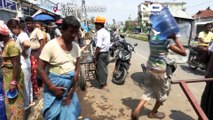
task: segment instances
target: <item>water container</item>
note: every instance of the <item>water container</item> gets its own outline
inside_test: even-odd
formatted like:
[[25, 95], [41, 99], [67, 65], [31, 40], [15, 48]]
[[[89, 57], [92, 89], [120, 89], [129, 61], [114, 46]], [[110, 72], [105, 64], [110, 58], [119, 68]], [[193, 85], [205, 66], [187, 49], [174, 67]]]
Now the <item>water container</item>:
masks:
[[152, 24], [153, 29], [161, 33], [157, 36], [159, 36], [159, 40], [166, 40], [169, 35], [173, 34], [177, 34], [179, 32], [179, 28], [176, 21], [172, 15], [171, 14], [168, 8], [169, 7], [163, 7], [163, 9], [161, 11], [157, 12], [151, 12], [150, 19], [150, 20]]
[[1, 72], [0, 75], [0, 114], [1, 112], [0, 116], [0, 120], [7, 120], [5, 108], [4, 95], [3, 84], [3, 80]]

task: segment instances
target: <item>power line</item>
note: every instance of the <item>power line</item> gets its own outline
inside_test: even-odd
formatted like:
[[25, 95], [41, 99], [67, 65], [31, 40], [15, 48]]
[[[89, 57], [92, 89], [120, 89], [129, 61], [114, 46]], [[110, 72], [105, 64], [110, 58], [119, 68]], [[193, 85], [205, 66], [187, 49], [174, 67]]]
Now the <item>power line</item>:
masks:
[[212, 0], [205, 2], [197, 4], [197, 5], [190, 6], [186, 8], [186, 9], [195, 7], [206, 4], [210, 2], [213, 2], [213, 0]]

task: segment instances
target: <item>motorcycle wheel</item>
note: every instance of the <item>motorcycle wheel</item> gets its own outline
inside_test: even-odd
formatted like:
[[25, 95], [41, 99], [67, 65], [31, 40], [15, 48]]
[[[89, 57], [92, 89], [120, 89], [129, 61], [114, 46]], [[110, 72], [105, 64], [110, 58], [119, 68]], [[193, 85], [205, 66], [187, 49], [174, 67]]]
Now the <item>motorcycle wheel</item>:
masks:
[[188, 62], [187, 62], [190, 69], [196, 70], [198, 67], [194, 65], [193, 65], [192, 61], [194, 61], [194, 57], [196, 56], [190, 53], [188, 60]]
[[114, 73], [113, 74], [112, 82], [118, 85], [123, 85], [125, 81], [126, 75], [127, 77], [127, 69], [124, 67], [122, 66]]
[[78, 81], [80, 89], [83, 91], [85, 91], [86, 87], [86, 80], [85, 67], [86, 66], [82, 65], [81, 66], [79, 73], [79, 81]]

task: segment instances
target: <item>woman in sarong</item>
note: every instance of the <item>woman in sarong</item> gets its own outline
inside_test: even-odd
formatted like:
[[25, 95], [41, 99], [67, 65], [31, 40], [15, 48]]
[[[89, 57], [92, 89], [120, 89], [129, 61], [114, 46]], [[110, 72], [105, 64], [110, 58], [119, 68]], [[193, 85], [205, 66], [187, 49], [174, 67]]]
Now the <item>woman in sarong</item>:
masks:
[[10, 120], [23, 120], [24, 118], [24, 99], [23, 94], [24, 88], [23, 84], [24, 80], [23, 75], [21, 68], [20, 57], [20, 51], [16, 44], [14, 40], [12, 40], [9, 36], [9, 30], [7, 26], [2, 22], [4, 21], [0, 21], [0, 41], [3, 41], [4, 43], [4, 47], [2, 53], [2, 58], [3, 62], [2, 62], [3, 82], [4, 90], [5, 92], [10, 91], [11, 93], [15, 91], [16, 90], [18, 91], [18, 95], [16, 96], [11, 96], [11, 98], [8, 97], [6, 93], [5, 95], [5, 100], [7, 119]]

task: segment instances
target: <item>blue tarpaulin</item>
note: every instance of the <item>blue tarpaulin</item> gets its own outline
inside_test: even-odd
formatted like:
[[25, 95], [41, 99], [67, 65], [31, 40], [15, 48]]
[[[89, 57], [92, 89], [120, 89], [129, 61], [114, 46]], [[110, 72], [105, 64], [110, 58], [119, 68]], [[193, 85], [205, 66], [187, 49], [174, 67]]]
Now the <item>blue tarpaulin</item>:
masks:
[[83, 28], [86, 33], [89, 32], [88, 25], [87, 27], [86, 23], [82, 22], [84, 23], [81, 23], [81, 28]]
[[55, 20], [52, 16], [45, 14], [39, 14], [33, 17], [34, 20], [43, 21], [54, 21]]
[[94, 30], [95, 29], [95, 25], [93, 24], [89, 24], [88, 28], [89, 26], [89, 30], [90, 29]]

